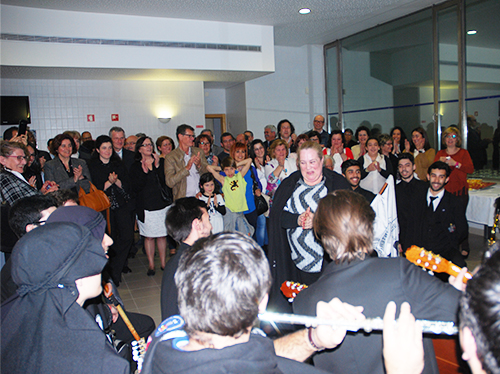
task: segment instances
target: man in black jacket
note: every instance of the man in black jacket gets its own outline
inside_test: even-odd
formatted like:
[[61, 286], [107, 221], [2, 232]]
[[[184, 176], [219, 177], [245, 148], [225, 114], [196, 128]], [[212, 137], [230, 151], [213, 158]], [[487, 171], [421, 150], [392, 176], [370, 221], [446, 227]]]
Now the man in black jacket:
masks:
[[[299, 294], [293, 303], [294, 313], [310, 315], [315, 315], [315, 303], [336, 297], [353, 305], [362, 305], [364, 309], [363, 313], [370, 318], [382, 316], [388, 302], [393, 301], [399, 306], [404, 302], [411, 302], [411, 309], [416, 319], [421, 319], [456, 322], [460, 292], [451, 286], [434, 278], [404, 258], [375, 258], [371, 256], [373, 252], [373, 224], [375, 213], [363, 197], [350, 191], [336, 191], [320, 200], [314, 219], [314, 232], [320, 238], [326, 252], [333, 261], [326, 266], [320, 279]], [[316, 367], [336, 373], [366, 374], [385, 374], [382, 352], [382, 339], [378, 333], [366, 334], [359, 332], [347, 336], [339, 347], [334, 350], [326, 350], [315, 355], [313, 359]], [[424, 338], [425, 364], [423, 373], [439, 373], [430, 338]]]
[[179, 244], [176, 254], [168, 261], [165, 267], [162, 280], [161, 293], [161, 304], [162, 320], [179, 313], [177, 288], [174, 281], [174, 276], [178, 266], [181, 256], [200, 238], [208, 237], [211, 233], [212, 227], [210, 223], [206, 205], [204, 202], [193, 197], [189, 197], [176, 200], [167, 213], [166, 222], [168, 232]]
[[427, 189], [428, 185], [424, 182], [414, 177], [414, 173], [416, 168], [414, 162], [414, 156], [409, 153], [401, 153], [398, 159], [398, 169], [401, 180], [396, 186], [396, 195], [398, 219], [400, 230], [399, 243], [400, 247], [399, 250], [405, 252], [411, 245], [416, 244], [416, 237], [418, 237], [417, 228], [418, 223], [417, 216], [418, 209], [421, 204], [419, 197], [424, 195]]
[[[149, 345], [142, 371], [143, 374], [160, 373], [294, 373], [301, 374], [322, 372], [312, 367], [286, 358], [303, 361], [318, 350], [336, 347], [345, 337], [346, 331], [323, 325], [316, 328], [300, 330], [292, 334], [273, 341], [252, 330], [259, 312], [265, 311], [271, 280], [271, 275], [265, 254], [253, 239], [239, 232], [219, 234], [198, 240], [192, 247], [186, 249], [178, 265], [175, 280], [179, 295], [180, 316], [173, 316], [162, 322]], [[318, 316], [322, 318], [349, 319], [362, 318], [359, 308], [346, 305], [336, 299], [328, 303], [318, 303]]]
[[421, 207], [420, 212], [420, 219], [417, 220], [420, 224], [419, 236], [416, 244], [445, 258], [453, 262], [460, 267], [467, 266], [459, 250], [459, 244], [466, 236], [468, 228], [465, 212], [460, 199], [445, 190], [444, 188], [449, 179], [450, 172], [450, 168], [445, 162], [437, 161], [432, 164], [428, 169], [427, 177], [429, 181], [429, 187], [424, 200], [420, 200]]

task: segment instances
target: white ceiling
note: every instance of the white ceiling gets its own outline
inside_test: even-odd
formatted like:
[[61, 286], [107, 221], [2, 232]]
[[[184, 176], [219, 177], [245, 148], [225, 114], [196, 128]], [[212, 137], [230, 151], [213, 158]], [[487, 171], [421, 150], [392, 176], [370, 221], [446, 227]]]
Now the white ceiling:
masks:
[[[300, 46], [308, 44], [325, 44], [399, 17], [414, 12], [444, 0], [255, 0], [251, 1], [241, 0], [95, 0], [2, 0], [2, 4], [40, 8], [88, 12], [206, 20], [252, 24], [270, 25], [274, 26], [275, 44], [283, 46]], [[59, 69], [41, 68], [6, 67], [2, 66], [2, 77], [47, 78], [62, 78], [61, 73], [67, 78], [72, 77], [76, 79], [154, 79], [167, 80], [175, 72], [155, 71], [129, 71], [117, 69], [68, 69], [64, 72]], [[257, 77], [237, 74], [203, 78], [199, 71], [193, 73], [204, 81], [233, 82], [231, 83], [208, 83], [213, 87], [229, 85]], [[305, 6], [311, 8], [311, 13], [307, 15], [299, 15], [298, 10]]]
[[[2, 0], [2, 4], [40, 8], [88, 12], [147, 16], [173, 18], [207, 20], [275, 26], [275, 45], [298, 46], [309, 44], [324, 44], [424, 8], [444, 0], [256, 0], [250, 1], [242, 0], [52, 0]], [[307, 15], [299, 15], [298, 10], [303, 7], [309, 7], [312, 12]]]

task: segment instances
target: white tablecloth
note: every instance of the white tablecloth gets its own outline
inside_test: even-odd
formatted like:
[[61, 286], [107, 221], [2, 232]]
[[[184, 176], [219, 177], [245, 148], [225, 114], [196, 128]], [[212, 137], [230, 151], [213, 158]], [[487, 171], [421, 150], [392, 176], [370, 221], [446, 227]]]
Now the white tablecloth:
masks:
[[466, 214], [467, 220], [470, 222], [483, 225], [493, 226], [495, 209], [494, 204], [495, 200], [500, 196], [500, 185], [497, 184], [482, 190], [469, 190], [469, 201]]

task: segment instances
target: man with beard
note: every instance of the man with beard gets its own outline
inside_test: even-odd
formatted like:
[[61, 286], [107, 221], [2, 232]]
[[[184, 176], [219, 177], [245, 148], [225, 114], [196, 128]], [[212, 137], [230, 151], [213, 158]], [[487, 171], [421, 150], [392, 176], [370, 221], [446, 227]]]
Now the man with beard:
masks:
[[401, 180], [395, 187], [396, 193], [398, 220], [400, 229], [399, 242], [399, 250], [404, 252], [413, 244], [415, 244], [415, 238], [417, 235], [416, 225], [420, 224], [416, 219], [418, 209], [421, 205], [421, 199], [416, 197], [425, 195], [428, 185], [424, 182], [414, 177], [414, 173], [416, 169], [414, 162], [414, 156], [409, 153], [401, 153], [398, 159], [398, 169]]
[[347, 182], [351, 185], [352, 190], [366, 198], [367, 202], [371, 204], [371, 203], [375, 197], [373, 193], [360, 187], [359, 185], [361, 178], [361, 169], [359, 161], [350, 159], [342, 163], [342, 175], [346, 178]]
[[416, 244], [445, 258], [453, 262], [460, 267], [467, 266], [459, 250], [459, 244], [464, 238], [468, 230], [468, 224], [465, 216], [465, 212], [459, 199], [444, 189], [445, 186], [449, 179], [450, 169], [446, 163], [439, 161], [432, 164], [428, 169], [427, 177], [429, 181], [429, 187], [424, 201], [420, 198], [421, 207], [418, 221], [420, 225]]

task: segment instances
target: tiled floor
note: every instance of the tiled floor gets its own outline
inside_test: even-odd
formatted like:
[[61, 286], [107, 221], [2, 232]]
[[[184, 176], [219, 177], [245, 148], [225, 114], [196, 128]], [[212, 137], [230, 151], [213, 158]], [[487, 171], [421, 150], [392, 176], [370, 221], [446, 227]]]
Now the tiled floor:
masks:
[[[146, 314], [152, 317], [157, 325], [161, 322], [160, 299], [161, 282], [163, 274], [161, 270], [158, 255], [155, 257], [156, 269], [156, 275], [151, 277], [146, 276], [147, 268], [147, 259], [140, 248], [138, 253], [134, 259], [129, 259], [129, 266], [133, 271], [122, 276], [122, 282], [119, 288], [119, 292], [124, 302], [126, 310]], [[469, 238], [470, 244], [472, 250], [469, 258], [467, 262], [470, 272], [480, 263], [483, 252], [485, 248], [485, 240], [479, 235], [471, 234]]]
[[155, 276], [146, 276], [148, 263], [146, 257], [140, 248], [134, 259], [129, 259], [129, 266], [133, 272], [126, 274], [122, 274], [122, 282], [119, 288], [119, 292], [125, 305], [125, 309], [128, 311], [146, 314], [153, 318], [157, 326], [161, 321], [160, 298], [161, 282], [163, 274], [160, 268], [160, 263], [158, 255], [155, 257], [156, 271]]

